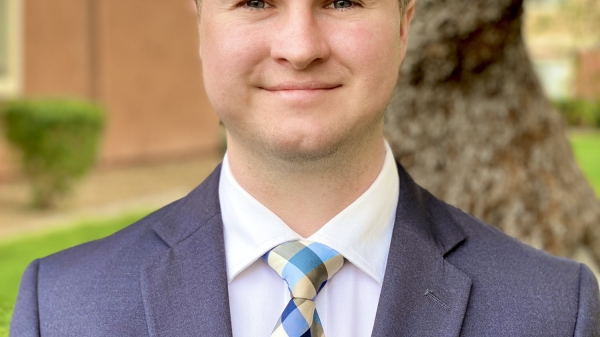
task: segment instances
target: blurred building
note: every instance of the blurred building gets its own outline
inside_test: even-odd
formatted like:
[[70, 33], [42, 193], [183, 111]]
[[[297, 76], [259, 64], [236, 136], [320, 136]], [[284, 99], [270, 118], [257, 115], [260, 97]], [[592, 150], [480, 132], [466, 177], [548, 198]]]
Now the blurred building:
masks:
[[[100, 165], [140, 161], [163, 160], [212, 152], [218, 147], [218, 119], [212, 110], [204, 91], [198, 49], [198, 40], [193, 0], [148, 1], [142, 0], [0, 0], [0, 101], [17, 97], [72, 97], [94, 100], [106, 106], [108, 118], [100, 156]], [[15, 166], [4, 139], [0, 138], [0, 178], [8, 176]]]
[[525, 18], [524, 35], [534, 67], [548, 96], [553, 99], [560, 99], [574, 97], [596, 98], [600, 96], [600, 29], [597, 22], [600, 18], [600, 7], [597, 0], [525, 0]]
[[600, 47], [583, 51], [579, 53], [578, 57], [576, 82], [575, 85], [578, 96], [590, 99], [600, 99]]

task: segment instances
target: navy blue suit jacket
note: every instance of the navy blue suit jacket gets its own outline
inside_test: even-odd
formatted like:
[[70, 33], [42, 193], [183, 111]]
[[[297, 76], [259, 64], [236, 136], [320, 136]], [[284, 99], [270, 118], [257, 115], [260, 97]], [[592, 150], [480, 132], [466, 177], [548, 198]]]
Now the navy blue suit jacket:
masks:
[[[400, 195], [388, 262], [372, 336], [528, 336], [600, 336], [600, 302], [597, 282], [587, 266], [569, 260], [555, 257], [521, 244], [492, 227], [438, 200], [414, 183], [403, 168], [399, 167]], [[231, 336], [223, 233], [218, 194], [220, 166], [215, 172], [187, 196], [165, 207], [110, 237], [72, 248], [33, 262], [23, 276], [11, 328], [12, 337], [47, 336], [171, 336]]]

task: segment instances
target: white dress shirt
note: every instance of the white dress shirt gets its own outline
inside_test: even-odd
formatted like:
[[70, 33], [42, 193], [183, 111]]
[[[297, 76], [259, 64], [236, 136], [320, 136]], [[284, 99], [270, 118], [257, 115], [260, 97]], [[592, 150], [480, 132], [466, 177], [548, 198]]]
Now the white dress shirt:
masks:
[[[347, 259], [345, 264], [324, 287], [316, 298], [316, 305], [326, 337], [364, 337], [371, 336], [386, 266], [399, 193], [399, 180], [394, 158], [386, 142], [386, 153], [383, 166], [377, 178], [366, 192], [307, 239], [324, 244], [336, 250]], [[260, 257], [274, 247], [287, 241], [304, 239], [290, 228], [277, 216], [243, 189], [232, 175], [226, 154], [222, 165], [219, 189], [219, 194], [223, 221], [231, 318], [234, 337], [269, 337], [284, 308], [290, 300], [290, 293], [284, 280]]]

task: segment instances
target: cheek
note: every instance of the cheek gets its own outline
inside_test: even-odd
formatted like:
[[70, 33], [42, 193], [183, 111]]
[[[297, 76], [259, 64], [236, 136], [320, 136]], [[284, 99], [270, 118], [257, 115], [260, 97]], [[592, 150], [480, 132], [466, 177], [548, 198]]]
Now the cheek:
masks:
[[220, 111], [226, 107], [230, 110], [237, 105], [241, 105], [244, 103], [234, 104], [236, 100], [243, 100], [247, 97], [248, 83], [251, 78], [253, 70], [260, 61], [264, 53], [264, 49], [259, 41], [250, 39], [242, 26], [231, 22], [221, 22], [209, 19], [210, 23], [200, 25], [201, 39], [200, 55], [202, 60], [204, 81], [207, 94], [217, 113], [231, 113], [227, 111]]
[[343, 30], [344, 34], [335, 35], [331, 41], [332, 48], [343, 62], [349, 66], [355, 78], [365, 85], [370, 94], [380, 93], [385, 86], [391, 91], [395, 85], [401, 61], [401, 49], [400, 26], [392, 18], [383, 20], [374, 20], [350, 24]]

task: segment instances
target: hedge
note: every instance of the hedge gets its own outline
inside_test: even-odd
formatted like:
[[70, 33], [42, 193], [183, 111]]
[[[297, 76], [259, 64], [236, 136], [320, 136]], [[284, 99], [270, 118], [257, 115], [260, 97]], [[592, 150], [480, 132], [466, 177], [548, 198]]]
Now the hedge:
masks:
[[573, 99], [566, 99], [553, 102], [554, 104], [559, 111], [563, 114], [569, 125], [589, 127], [596, 127], [600, 128], [600, 98], [595, 100], [590, 100], [575, 98]]
[[22, 172], [29, 181], [33, 191], [32, 200], [33, 206], [43, 208], [52, 206], [58, 198], [65, 195], [70, 191], [75, 180], [88, 172], [94, 163], [100, 136], [103, 128], [105, 115], [103, 109], [93, 103], [75, 100], [53, 99], [19, 100], [7, 102], [4, 107], [0, 117], [4, 127], [6, 137], [20, 155]]

